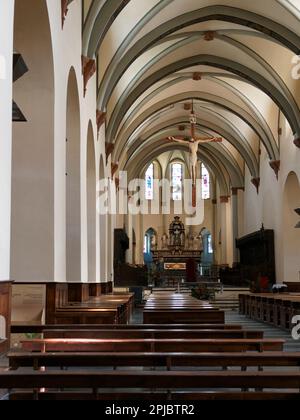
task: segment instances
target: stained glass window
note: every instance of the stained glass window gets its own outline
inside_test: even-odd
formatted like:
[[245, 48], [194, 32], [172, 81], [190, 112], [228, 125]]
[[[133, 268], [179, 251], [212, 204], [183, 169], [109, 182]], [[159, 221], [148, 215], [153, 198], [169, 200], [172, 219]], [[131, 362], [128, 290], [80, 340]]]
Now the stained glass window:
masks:
[[210, 199], [210, 176], [208, 171], [204, 164], [203, 163], [201, 167], [202, 179], [202, 199], [205, 200]]
[[171, 169], [172, 167], [171, 172], [172, 192], [172, 196], [174, 201], [180, 201], [182, 200], [183, 190], [183, 168], [182, 164], [178, 163], [173, 163]]
[[145, 178], [146, 188], [145, 187], [146, 200], [153, 200], [154, 198], [154, 164], [152, 163], [149, 167], [146, 172]]

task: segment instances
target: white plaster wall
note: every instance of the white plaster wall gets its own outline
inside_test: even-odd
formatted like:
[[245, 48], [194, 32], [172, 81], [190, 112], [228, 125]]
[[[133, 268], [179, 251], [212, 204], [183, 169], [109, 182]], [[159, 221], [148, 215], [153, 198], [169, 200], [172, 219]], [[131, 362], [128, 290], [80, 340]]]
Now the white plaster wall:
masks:
[[[277, 282], [288, 281], [292, 281], [284, 276], [284, 261], [290, 257], [284, 253], [283, 238], [284, 240], [284, 219], [283, 210], [284, 190], [287, 178], [290, 172], [295, 172], [300, 180], [300, 150], [296, 148], [293, 142], [293, 135], [284, 118], [282, 123], [283, 135], [281, 139], [280, 150], [281, 148], [281, 168], [277, 182], [274, 172], [269, 166], [268, 159], [263, 148], [260, 163], [261, 184], [258, 196], [253, 186], [248, 172], [246, 169], [244, 203], [244, 228], [243, 235], [249, 234], [260, 229], [263, 222], [266, 229], [273, 229], [275, 232], [275, 246], [276, 272]], [[299, 208], [300, 206], [300, 195], [299, 197]], [[299, 251], [299, 262], [300, 260], [300, 249]], [[295, 230], [295, 233], [300, 233]]]
[[[83, 95], [83, 82], [81, 60], [81, 31], [77, 28], [81, 28], [82, 10], [80, 0], [75, 0], [70, 5], [63, 31], [61, 27], [61, 4], [52, 0], [47, 0], [51, 28], [53, 48], [55, 83], [55, 208], [55, 260], [54, 281], [65, 281], [66, 277], [66, 222], [65, 218], [66, 210], [65, 197], [66, 193], [65, 176], [65, 164], [66, 110], [67, 82], [70, 68], [74, 66], [78, 82], [80, 109], [81, 131], [81, 256], [81, 281], [86, 282], [88, 277], [87, 232], [87, 211], [86, 200], [87, 196], [86, 179], [87, 136], [89, 120], [92, 122], [96, 155], [96, 178], [99, 179], [99, 164], [100, 154], [105, 154], [105, 139], [101, 130], [98, 140], [96, 122], [96, 78], [95, 74], [89, 81], [86, 96]], [[97, 216], [96, 227], [96, 253], [97, 257], [96, 268], [96, 278], [100, 279], [99, 220]], [[106, 246], [103, 240], [102, 246]]]
[[11, 108], [12, 100], [12, 63], [13, 41], [13, 22], [14, 0], [2, 0], [0, 4], [0, 90], [0, 154], [1, 158], [0, 171], [1, 188], [0, 211], [0, 281], [6, 280], [10, 280], [10, 231], [11, 209], [11, 158], [12, 136]]

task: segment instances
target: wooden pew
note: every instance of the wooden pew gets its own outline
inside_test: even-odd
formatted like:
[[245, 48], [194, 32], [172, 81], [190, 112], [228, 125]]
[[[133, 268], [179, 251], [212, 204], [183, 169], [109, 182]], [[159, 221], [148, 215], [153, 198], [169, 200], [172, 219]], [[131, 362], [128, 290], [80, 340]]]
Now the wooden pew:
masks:
[[58, 392], [48, 391], [46, 392], [25, 392], [27, 393], [15, 392], [11, 393], [9, 399], [12, 401], [30, 401], [34, 400], [49, 401], [114, 401], [155, 401], [160, 402], [165, 401], [170, 402], [174, 401], [175, 405], [179, 402], [198, 401], [292, 401], [299, 400], [299, 392], [210, 392], [180, 392], [175, 391], [162, 393], [163, 392], [129, 392], [125, 393], [117, 392], [112, 393], [104, 392], [95, 395], [84, 391], [78, 392]]
[[[280, 390], [281, 395], [283, 390], [293, 390], [294, 395], [300, 396], [300, 372], [282, 372], [278, 373], [270, 372], [151, 372], [132, 371], [128, 372], [124, 371], [114, 372], [78, 372], [74, 373], [62, 372], [26, 372], [12, 371], [0, 373], [0, 389], [38, 389], [42, 388], [53, 389], [92, 389], [93, 398], [97, 400], [100, 393], [104, 398], [103, 390], [108, 389], [120, 390], [123, 389], [130, 390], [142, 388], [146, 388], [150, 390], [160, 390], [167, 396], [173, 390], [188, 390], [206, 391], [208, 389], [212, 398], [212, 393], [222, 399], [222, 389], [227, 389], [238, 390], [240, 396], [242, 395], [246, 398], [253, 393], [240, 392], [241, 389], [249, 389]], [[40, 394], [36, 392], [34, 396], [37, 400]], [[259, 392], [261, 398], [263, 398], [263, 392]], [[134, 400], [136, 394], [132, 394]], [[229, 392], [233, 396], [233, 391]], [[226, 390], [225, 395], [229, 394]]]
[[52, 352], [152, 352], [235, 352], [256, 351], [260, 352], [267, 351], [283, 351], [284, 340], [256, 339], [212, 339], [208, 340], [194, 339], [187, 339], [183, 340], [173, 339], [163, 340], [155, 339], [104, 339], [100, 340], [82, 339], [43, 339], [39, 340], [27, 340], [21, 342], [23, 350], [27, 351]]
[[125, 330], [66, 330], [63, 329], [54, 331], [50, 330], [44, 330], [44, 338], [55, 338], [100, 339], [176, 339], [262, 339], [264, 335], [263, 331], [228, 330], [186, 330], [182, 329], [164, 330], [149, 329], [147, 330], [133, 330], [129, 329]]
[[223, 311], [215, 310], [204, 310], [206, 309], [183, 310], [170, 309], [168, 310], [144, 310], [143, 316], [143, 320], [144, 324], [183, 324], [188, 323], [201, 324], [201, 323], [208, 324], [206, 323], [225, 324], [225, 315]]
[[51, 367], [71, 368], [80, 367], [142, 367], [161, 367], [171, 370], [180, 367], [191, 368], [202, 367], [208, 368], [215, 367], [239, 367], [244, 368], [257, 367], [261, 368], [268, 367], [300, 367], [300, 353], [274, 352], [252, 353], [114, 353], [64, 353], [60, 352], [56, 353], [38, 353], [17, 351], [8, 353], [9, 366], [12, 371], [24, 367], [30, 367], [37, 370], [42, 367], [48, 368]]
[[112, 324], [107, 324], [97, 325], [91, 324], [81, 325], [77, 324], [71, 325], [52, 325], [44, 324], [46, 325], [34, 324], [27, 325], [19, 324], [13, 324], [11, 327], [11, 334], [25, 334], [29, 333], [36, 334], [42, 334], [45, 330], [49, 330], [53, 331], [62, 329], [65, 330], [100, 330], [104, 329], [125, 330], [129, 329], [132, 330], [148, 329], [165, 330], [179, 329], [190, 330], [202, 330], [200, 329], [209, 330], [221, 330], [241, 330], [243, 326], [232, 324], [234, 325], [226, 324], [178, 324], [134, 324], [130, 325]]

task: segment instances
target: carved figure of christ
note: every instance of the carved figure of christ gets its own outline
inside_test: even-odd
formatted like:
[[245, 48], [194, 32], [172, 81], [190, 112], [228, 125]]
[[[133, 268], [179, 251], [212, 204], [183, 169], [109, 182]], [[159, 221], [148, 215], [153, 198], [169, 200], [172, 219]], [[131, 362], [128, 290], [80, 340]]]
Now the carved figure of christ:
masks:
[[[188, 140], [189, 147], [190, 151], [190, 167], [193, 184], [195, 187], [196, 183], [196, 170], [198, 158], [198, 152], [199, 144], [212, 143], [220, 143], [224, 140], [221, 138], [214, 137], [210, 138], [206, 137], [200, 138], [196, 138], [195, 140], [194, 136], [191, 140]], [[187, 141], [181, 138], [171, 137], [167, 139], [183, 144], [187, 145]]]

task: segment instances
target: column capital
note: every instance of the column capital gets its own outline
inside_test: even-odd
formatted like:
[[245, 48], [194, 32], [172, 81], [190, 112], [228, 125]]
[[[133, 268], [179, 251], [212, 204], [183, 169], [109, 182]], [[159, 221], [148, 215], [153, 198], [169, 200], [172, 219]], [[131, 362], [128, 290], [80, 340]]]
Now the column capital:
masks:
[[229, 197], [227, 196], [220, 196], [220, 202], [223, 203], [228, 203], [229, 201]]
[[279, 160], [272, 160], [274, 161], [270, 161], [270, 166], [274, 171], [277, 178], [278, 180], [278, 177], [280, 169], [281, 161]]
[[300, 138], [294, 140], [294, 145], [295, 143], [296, 147], [300, 148]]
[[84, 80], [84, 97], [85, 95], [87, 90], [87, 86], [88, 82], [94, 74], [96, 71], [96, 62], [95, 60], [85, 56], [82, 56], [82, 72]]

